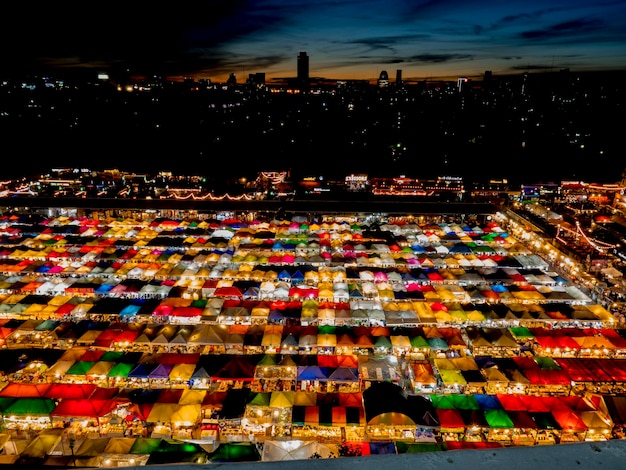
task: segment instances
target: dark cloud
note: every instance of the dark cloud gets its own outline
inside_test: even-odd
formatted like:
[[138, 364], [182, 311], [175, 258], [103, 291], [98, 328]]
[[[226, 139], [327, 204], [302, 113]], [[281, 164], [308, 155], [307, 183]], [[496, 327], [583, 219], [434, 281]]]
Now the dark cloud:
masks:
[[388, 36], [365, 37], [343, 41], [339, 42], [342, 44], [349, 44], [365, 46], [372, 50], [376, 50], [385, 49], [394, 52], [395, 50], [395, 46], [413, 42], [417, 40], [423, 40], [427, 39], [431, 36], [427, 34], [404, 34], [406, 35]]
[[411, 56], [410, 61], [416, 62], [427, 63], [442, 63], [454, 61], [465, 60], [469, 60], [473, 59], [473, 56], [465, 54], [422, 54], [418, 55]]
[[593, 19], [581, 18], [552, 25], [548, 28], [522, 32], [520, 36], [525, 39], [538, 40], [557, 38], [561, 38], [564, 36], [574, 36], [579, 35], [582, 33], [601, 30], [603, 26], [603, 22], [598, 19]]
[[548, 70], [554, 68], [552, 65], [534, 64], [526, 64], [528, 65], [523, 65], [513, 66], [509, 69], [512, 71], [527, 71]]
[[564, 10], [559, 8], [549, 8], [545, 9], [533, 10], [529, 12], [519, 13], [511, 15], [507, 15], [501, 18], [498, 22], [499, 25], [525, 23], [536, 21], [540, 18], [548, 14], [555, 13]]

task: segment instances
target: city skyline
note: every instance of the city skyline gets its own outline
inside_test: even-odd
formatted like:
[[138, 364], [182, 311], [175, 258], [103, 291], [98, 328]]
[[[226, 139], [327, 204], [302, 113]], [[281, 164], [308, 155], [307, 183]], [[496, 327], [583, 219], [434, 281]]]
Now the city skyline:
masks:
[[546, 2], [529, 1], [524, 4], [444, 1], [419, 3], [403, 1], [390, 4], [364, 0], [345, 2], [304, 3], [271, 0], [266, 1], [200, 3], [176, 10], [98, 10], [91, 6], [77, 10], [71, 5], [42, 5], [35, 8], [18, 3], [9, 7], [10, 26], [2, 31], [2, 51], [7, 72], [22, 73], [46, 73], [79, 69], [92, 73], [122, 71], [135, 75], [160, 74], [174, 80], [189, 77], [224, 83], [233, 73], [241, 83], [249, 74], [264, 73], [269, 81], [297, 77], [297, 56], [305, 50], [309, 58], [310, 78], [376, 80], [383, 69], [393, 77], [401, 69], [403, 80], [450, 79], [461, 76], [478, 77], [488, 70], [495, 74], [513, 74], [525, 71], [547, 71], [567, 68], [578, 71], [626, 69], [626, 33], [623, 28], [626, 17], [626, 1], [596, 3], [553, 0]]

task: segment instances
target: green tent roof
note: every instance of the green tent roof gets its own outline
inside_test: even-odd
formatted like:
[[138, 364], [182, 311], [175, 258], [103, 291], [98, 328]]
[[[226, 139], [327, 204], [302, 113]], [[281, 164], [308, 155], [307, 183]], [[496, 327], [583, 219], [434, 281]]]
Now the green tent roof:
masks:
[[89, 370], [96, 362], [90, 361], [77, 361], [66, 371], [65, 375], [86, 375]]
[[122, 351], [106, 351], [99, 359], [100, 361], [111, 362], [117, 362], [117, 360], [123, 356], [124, 352]]
[[209, 460], [212, 462], [233, 462], [256, 461], [260, 461], [261, 458], [256, 446], [249, 443], [224, 443], [219, 446], [218, 449], [209, 455]]
[[271, 392], [259, 392], [255, 394], [255, 395], [248, 403], [248, 405], [257, 406], [269, 406], [271, 394]]
[[513, 428], [514, 424], [510, 417], [508, 416], [507, 412], [502, 409], [491, 409], [484, 412], [486, 420], [491, 428]]
[[535, 356], [534, 359], [542, 370], [560, 370], [561, 368], [557, 362], [553, 358], [545, 356]]
[[509, 330], [515, 337], [520, 338], [534, 338], [535, 335], [526, 327], [510, 327]]
[[430, 348], [430, 345], [426, 339], [422, 336], [415, 336], [411, 338], [410, 337], [410, 341], [411, 347], [416, 348]]
[[473, 395], [457, 394], [433, 394], [431, 398], [433, 405], [436, 409], [456, 409], [477, 410], [481, 409], [479, 402]]
[[0, 397], [0, 412], [4, 412], [16, 399], [17, 398], [11, 397]]
[[135, 440], [130, 450], [130, 454], [150, 454], [158, 449], [162, 441], [162, 438], [156, 438], [140, 437]]
[[135, 366], [135, 364], [125, 363], [116, 363], [113, 367], [107, 374], [108, 377], [122, 377], [126, 378], [130, 372]]
[[3, 416], [19, 415], [22, 416], [28, 415], [33, 416], [49, 416], [56, 406], [53, 400], [49, 398], [18, 398], [3, 411]]

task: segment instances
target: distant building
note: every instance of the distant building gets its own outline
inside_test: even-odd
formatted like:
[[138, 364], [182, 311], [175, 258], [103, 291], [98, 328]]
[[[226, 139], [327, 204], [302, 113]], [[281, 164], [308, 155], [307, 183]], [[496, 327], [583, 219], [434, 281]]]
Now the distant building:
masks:
[[266, 80], [265, 73], [261, 73], [257, 73], [249, 74], [247, 84], [253, 89], [261, 90], [261, 89], [265, 88]]
[[236, 86], [237, 82], [236, 75], [233, 73], [231, 73], [228, 78], [226, 83], [228, 87], [232, 87]]
[[383, 70], [384, 71], [381, 71], [378, 79], [377, 84], [379, 88], [387, 88], [389, 85], [389, 77], [387, 71]]
[[399, 88], [402, 86], [402, 71], [401, 69], [397, 69], [396, 72], [395, 85], [398, 89]]
[[369, 181], [372, 193], [377, 196], [411, 196], [432, 197], [440, 199], [453, 200], [462, 200], [465, 191], [463, 177], [447, 176], [440, 176], [435, 179], [416, 179], [403, 176], [398, 177], [370, 177]]
[[297, 78], [298, 84], [301, 90], [305, 90], [308, 89], [310, 80], [309, 73], [309, 58], [306, 52], [303, 51], [298, 54], [297, 60]]
[[466, 90], [469, 84], [469, 79], [465, 77], [461, 77], [457, 79], [457, 88], [458, 92], [462, 92]]

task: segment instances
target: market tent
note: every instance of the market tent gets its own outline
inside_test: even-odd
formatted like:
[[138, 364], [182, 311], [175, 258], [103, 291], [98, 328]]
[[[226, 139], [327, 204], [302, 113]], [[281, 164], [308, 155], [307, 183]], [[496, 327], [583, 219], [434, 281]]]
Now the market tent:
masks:
[[257, 446], [251, 443], [222, 443], [216, 450], [208, 455], [209, 461], [214, 462], [253, 462], [262, 460], [258, 450]]
[[383, 455], [390, 454], [394, 455], [397, 454], [396, 447], [394, 442], [380, 441], [371, 441], [369, 443], [370, 451], [370, 455]]
[[376, 357], [369, 355], [368, 356], [360, 355], [358, 358], [358, 365], [360, 373], [365, 380], [379, 381], [390, 380], [396, 380], [403, 375], [402, 374], [397, 362], [394, 357], [390, 356]]
[[337, 367], [332, 371], [328, 377], [328, 382], [358, 382], [358, 369], [350, 367]]
[[416, 426], [416, 423], [408, 416], [402, 413], [396, 412], [386, 412], [378, 415], [371, 419], [367, 424], [370, 425], [377, 425], [400, 426]]
[[[14, 403], [17, 398], [11, 397], [0, 397], [0, 415], [3, 415], [5, 410], [13, 403]], [[1, 441], [3, 437], [0, 437], [0, 443], [1, 445]], [[1, 434], [0, 434], [0, 436], [5, 436]]]
[[90, 397], [95, 392], [98, 387], [93, 384], [77, 384], [53, 383], [45, 393], [45, 396], [49, 398], [60, 399], [85, 399]]
[[264, 407], [269, 407], [270, 399], [272, 392], [257, 392], [253, 394], [253, 398], [247, 403], [247, 406]]
[[195, 404], [202, 404], [207, 393], [207, 391], [203, 390], [185, 389], [181, 395], [178, 401], [178, 405]]
[[123, 454], [130, 454], [135, 442], [137, 438], [133, 437], [132, 438], [122, 437], [114, 437], [109, 439], [106, 445], [102, 451], [103, 454], [112, 454], [116, 456]]
[[16, 382], [9, 382], [0, 392], [0, 397], [28, 398], [45, 397], [51, 386], [51, 384], [31, 384]]
[[373, 382], [371, 386], [362, 392], [363, 402], [363, 406], [365, 413], [365, 417], [368, 424], [378, 416], [384, 413], [394, 412], [404, 414], [417, 425], [429, 427], [435, 427], [439, 426], [437, 415], [431, 401], [426, 397], [419, 395], [409, 395], [398, 385], [388, 382]]
[[511, 419], [506, 411], [502, 409], [490, 409], [484, 411], [485, 419], [491, 428], [514, 428], [514, 423]]
[[252, 359], [247, 356], [241, 356], [233, 355], [225, 365], [214, 373], [212, 375], [212, 380], [253, 380], [256, 366]]
[[440, 427], [442, 432], [463, 432], [466, 426], [466, 425], [460, 410], [456, 409], [449, 409], [437, 409], [436, 412], [440, 423]]
[[608, 413], [612, 421], [616, 426], [625, 427], [626, 425], [626, 396], [611, 396], [609, 395], [604, 397], [604, 399]]
[[435, 394], [431, 396], [434, 407], [438, 409], [445, 408], [451, 408], [465, 410], [480, 410], [481, 406], [475, 395], [471, 394]]
[[39, 458], [43, 458], [48, 455], [57, 445], [62, 438], [61, 434], [62, 430], [58, 429], [49, 429], [39, 433], [24, 449], [20, 454], [21, 457]]
[[158, 449], [163, 439], [159, 438], [139, 437], [134, 442], [130, 450], [130, 454], [150, 454]]
[[155, 403], [152, 407], [146, 421], [152, 423], [170, 423], [172, 420], [172, 416], [177, 409], [179, 405], [176, 403]]
[[562, 430], [567, 431], [578, 432], [582, 432], [587, 431], [587, 427], [585, 423], [577, 413], [572, 410], [568, 409], [559, 409], [557, 410], [551, 410], [552, 414]]
[[313, 458], [313, 456], [320, 456], [317, 458], [329, 458], [333, 454], [333, 450], [331, 446], [314, 441], [290, 440], [280, 441], [270, 440], [266, 440], [263, 447], [263, 451], [261, 461], [303, 460]]
[[106, 446], [111, 439], [107, 437], [102, 438], [94, 438], [84, 439], [77, 448], [74, 452], [74, 456], [79, 457], [93, 457], [100, 456], [106, 447]]
[[605, 415], [602, 411], [581, 411], [577, 413], [587, 428], [590, 432], [608, 435], [613, 428], [614, 424], [609, 414]]
[[207, 462], [208, 454], [204, 451], [200, 445], [188, 442], [182, 442], [162, 440], [159, 445], [150, 455], [145, 466], [168, 464], [177, 464], [186, 463], [201, 464]]
[[364, 426], [365, 422], [364, 413], [362, 407], [351, 407], [337, 406], [329, 404], [319, 404], [308, 406], [294, 406], [292, 409], [292, 424], [302, 426], [329, 426], [344, 427], [348, 425]]
[[198, 422], [199, 418], [201, 414], [201, 403], [195, 404], [178, 404], [172, 413], [170, 417], [170, 421], [180, 425], [191, 426]]
[[297, 377], [297, 381], [308, 380], [313, 380], [326, 381], [328, 377], [329, 372], [328, 368], [322, 368], [316, 365], [310, 365], [306, 366], [298, 366]]
[[293, 391], [272, 391], [270, 397], [269, 406], [273, 408], [290, 408], [294, 406], [295, 392]]
[[7, 417], [16, 415], [17, 416], [50, 417], [51, 412], [54, 410], [55, 406], [54, 400], [47, 398], [18, 398], [5, 409], [3, 413], [3, 416]]
[[170, 372], [169, 377], [170, 381], [175, 382], [188, 382], [192, 377], [196, 368], [196, 364], [190, 364], [183, 363], [179, 364], [175, 364], [172, 368]]
[[51, 413], [51, 416], [58, 417], [67, 417], [100, 418], [111, 412], [116, 407], [116, 401], [112, 399], [62, 399]]
[[415, 454], [419, 453], [430, 452], [443, 451], [444, 449], [443, 444], [435, 442], [418, 442], [408, 443], [401, 441], [397, 441], [395, 442], [398, 454]]
[[135, 364], [119, 362], [110, 369], [107, 374], [108, 377], [121, 378], [127, 378], [129, 374], [135, 366]]
[[313, 391], [309, 392], [310, 391], [296, 391], [294, 396], [294, 400], [293, 405], [296, 406], [315, 406], [317, 403], [317, 392]]

